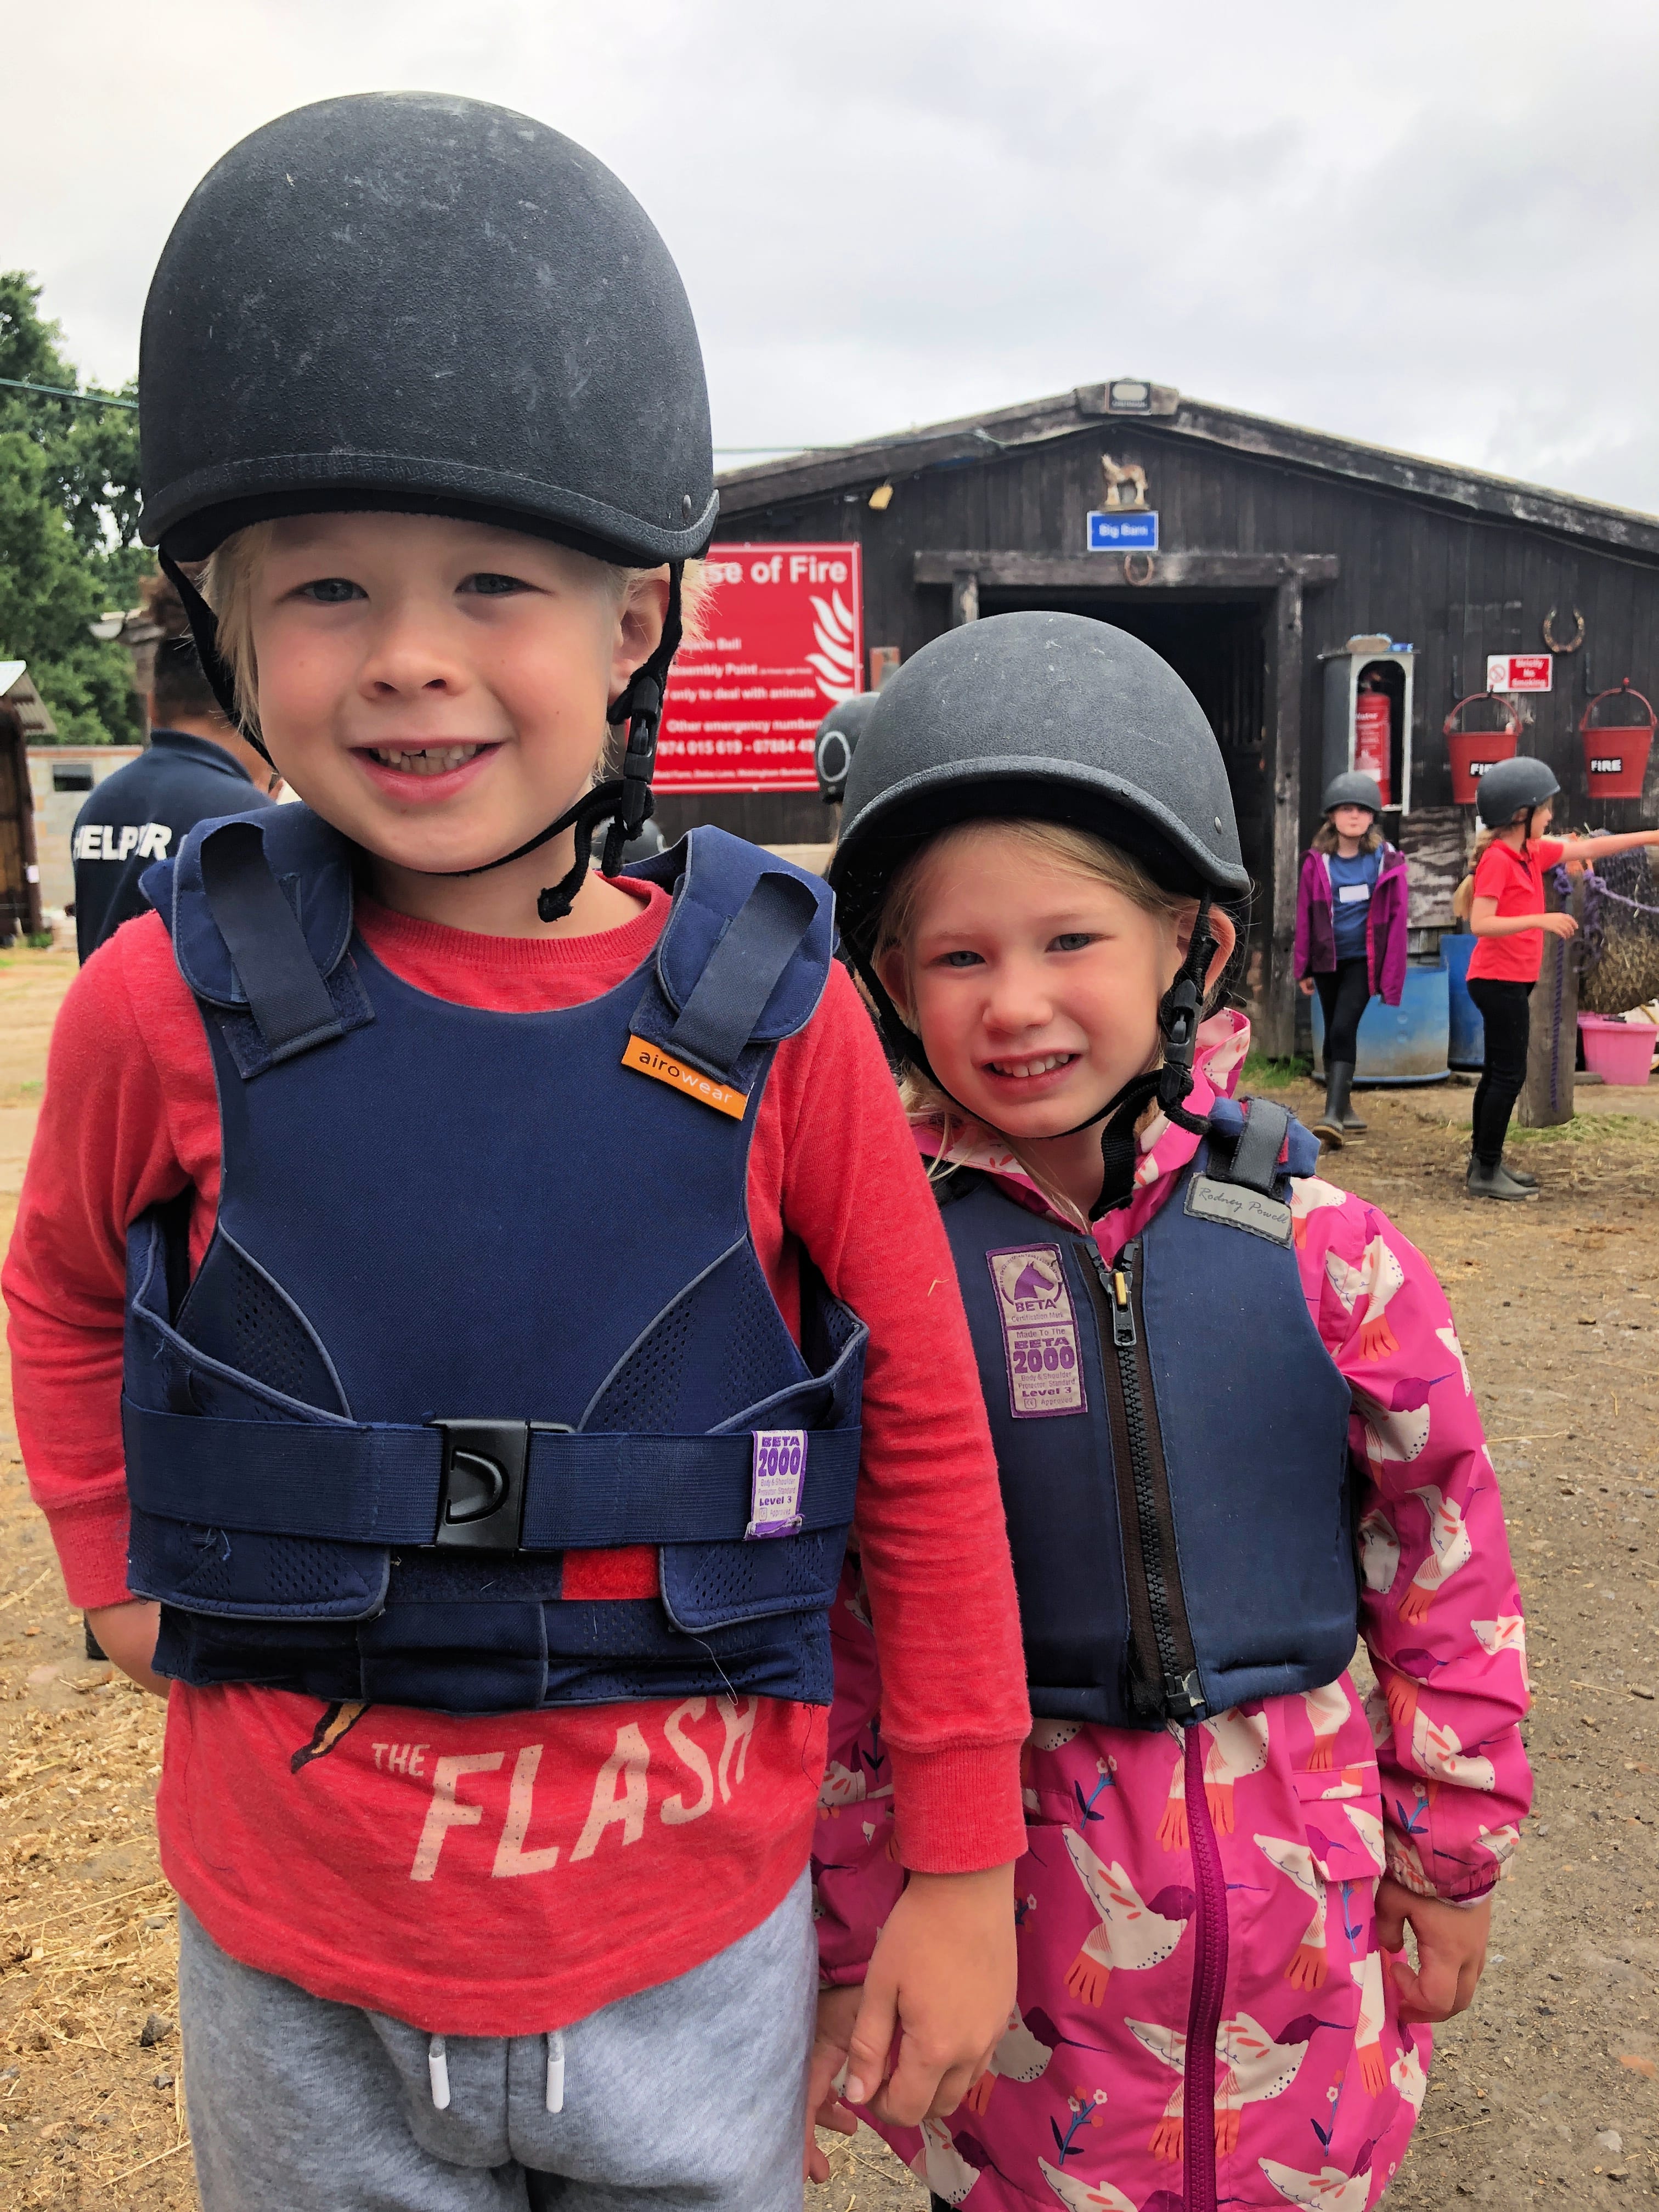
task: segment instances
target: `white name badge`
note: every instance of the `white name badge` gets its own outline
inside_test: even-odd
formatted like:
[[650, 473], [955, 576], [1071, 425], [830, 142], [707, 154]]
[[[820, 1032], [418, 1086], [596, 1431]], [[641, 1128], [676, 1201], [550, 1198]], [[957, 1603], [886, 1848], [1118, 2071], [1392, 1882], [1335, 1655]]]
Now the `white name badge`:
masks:
[[1340, 885], [1339, 891], [1340, 902], [1346, 904], [1367, 902], [1371, 896], [1371, 889], [1368, 884]]

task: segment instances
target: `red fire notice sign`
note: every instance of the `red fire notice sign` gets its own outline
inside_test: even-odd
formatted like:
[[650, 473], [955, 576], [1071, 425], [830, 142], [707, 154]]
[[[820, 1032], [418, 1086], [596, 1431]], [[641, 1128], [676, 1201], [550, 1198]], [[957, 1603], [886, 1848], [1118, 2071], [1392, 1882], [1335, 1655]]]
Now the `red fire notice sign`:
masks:
[[1534, 654], [1488, 655], [1487, 660], [1487, 690], [1496, 693], [1546, 692], [1552, 690], [1553, 655], [1547, 653]]
[[682, 648], [672, 667], [659, 744], [655, 787], [665, 793], [814, 790], [813, 736], [829, 708], [860, 690], [863, 653], [860, 549], [856, 544], [715, 544], [707, 563], [712, 594], [704, 619], [707, 643]]

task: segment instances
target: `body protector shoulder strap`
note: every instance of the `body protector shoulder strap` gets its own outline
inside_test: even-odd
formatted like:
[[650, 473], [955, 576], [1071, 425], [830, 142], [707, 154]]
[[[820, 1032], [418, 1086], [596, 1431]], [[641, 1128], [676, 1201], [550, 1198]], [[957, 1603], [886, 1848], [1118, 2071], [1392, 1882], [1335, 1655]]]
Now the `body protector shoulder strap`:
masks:
[[[748, 1692], [829, 1701], [828, 1620], [856, 1480], [864, 1326], [805, 1267], [799, 1345], [771, 1293], [748, 1234], [745, 1170], [755, 1118], [777, 1044], [808, 1021], [824, 988], [834, 938], [824, 886], [722, 831], [702, 830], [632, 871], [673, 887], [674, 908], [651, 961], [604, 998], [551, 1014], [501, 1014], [432, 999], [392, 975], [353, 932], [353, 848], [301, 806], [204, 826], [144, 881], [203, 1013], [222, 1101], [222, 1192], [212, 1244], [191, 1284], [178, 1207], [155, 1209], [131, 1229], [125, 1421], [132, 1520], [131, 1587], [163, 1602], [160, 1668], [193, 1681], [252, 1680], [334, 1697], [474, 1712], [644, 1696]], [[562, 1597], [565, 1553], [638, 1546], [658, 1550], [659, 1598], [590, 1601]]]
[[1315, 1171], [1317, 1141], [1279, 1106], [1218, 1102], [1195, 1158], [1152, 1221], [1109, 1263], [1093, 1240], [1035, 1216], [988, 1176], [957, 1171], [939, 1185], [1000, 1467], [1035, 1713], [1139, 1729], [1188, 1723], [1243, 1701], [1320, 1686], [1341, 1674], [1355, 1648], [1358, 1606], [1348, 1455], [1349, 1390], [1310, 1318], [1295, 1257], [1287, 1178]]

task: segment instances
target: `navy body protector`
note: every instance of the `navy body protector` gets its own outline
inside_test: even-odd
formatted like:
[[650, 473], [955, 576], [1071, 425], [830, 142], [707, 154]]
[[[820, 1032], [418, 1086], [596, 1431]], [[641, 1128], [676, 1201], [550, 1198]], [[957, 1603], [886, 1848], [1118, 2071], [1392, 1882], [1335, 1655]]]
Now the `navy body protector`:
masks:
[[960, 1279], [1002, 1476], [1034, 1713], [1139, 1729], [1188, 1723], [1236, 1705], [1328, 1684], [1351, 1662], [1358, 1632], [1358, 1595], [1348, 1451], [1349, 1390], [1310, 1319], [1294, 1253], [1287, 1178], [1315, 1172], [1317, 1141], [1272, 1103], [1220, 1101], [1211, 1110], [1206, 1137], [1161, 1207], [1115, 1262], [1103, 1261], [1094, 1241], [1034, 1214], [988, 1176], [957, 1170], [936, 1186]]
[[[651, 961], [602, 998], [561, 1012], [500, 1013], [436, 1000], [394, 976], [353, 932], [353, 848], [307, 809], [293, 806], [204, 826], [145, 880], [205, 1021], [221, 1099], [223, 1183], [215, 1236], [191, 1283], [181, 1203], [155, 1208], [131, 1227], [124, 1419], [131, 1512], [131, 1587], [163, 1605], [158, 1668], [195, 1683], [256, 1682], [316, 1695], [473, 1713], [654, 1696], [756, 1693], [827, 1704], [831, 1694], [827, 1622], [854, 1500], [865, 1328], [805, 1264], [799, 1348], [754, 1254], [746, 1212], [746, 1156], [775, 1046], [808, 1021], [824, 988], [834, 943], [823, 884], [720, 830], [705, 829], [629, 872], [673, 888], [674, 907]], [[641, 1545], [659, 1552], [659, 1599], [563, 1599], [564, 1554]], [[766, 1517], [757, 1462], [786, 1477]]]

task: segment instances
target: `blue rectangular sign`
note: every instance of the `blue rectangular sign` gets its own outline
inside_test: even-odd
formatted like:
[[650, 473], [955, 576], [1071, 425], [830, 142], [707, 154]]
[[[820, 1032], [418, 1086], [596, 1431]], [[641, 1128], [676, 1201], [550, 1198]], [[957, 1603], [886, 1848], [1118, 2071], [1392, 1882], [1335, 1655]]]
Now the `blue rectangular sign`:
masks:
[[1158, 517], [1155, 511], [1090, 511], [1087, 517], [1089, 551], [1158, 550]]

